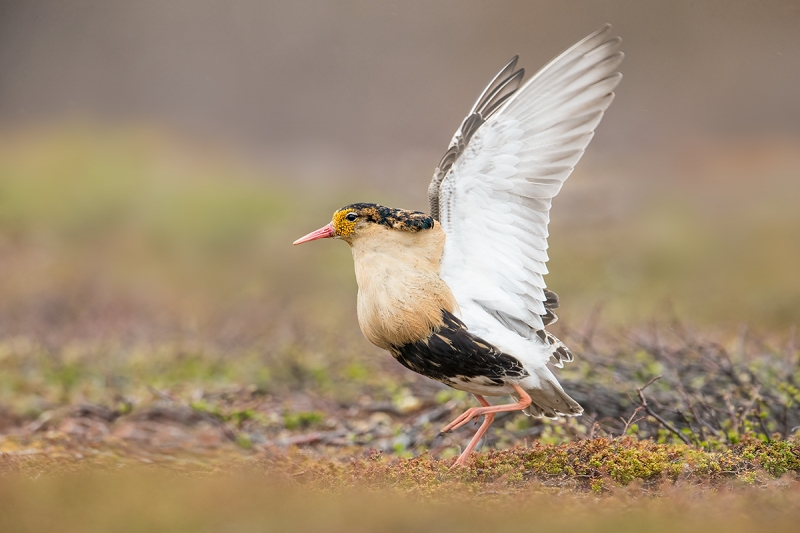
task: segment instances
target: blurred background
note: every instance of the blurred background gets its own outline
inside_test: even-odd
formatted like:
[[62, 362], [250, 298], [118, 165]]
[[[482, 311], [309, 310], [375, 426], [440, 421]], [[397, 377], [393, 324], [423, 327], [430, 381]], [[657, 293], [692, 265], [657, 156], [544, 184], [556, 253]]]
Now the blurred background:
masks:
[[[560, 328], [576, 330], [599, 321], [606, 329], [676, 319], [692, 327], [725, 330], [745, 326], [788, 336], [800, 317], [800, 3], [788, 0], [741, 2], [703, 0], [322, 2], [88, 1], [35, 2], [4, 0], [0, 5], [0, 361], [7, 365], [0, 400], [22, 402], [16, 412], [42, 412], [42, 401], [58, 402], [67, 393], [90, 399], [99, 389], [208, 379], [267, 384], [292, 380], [326, 384], [319, 365], [357, 381], [365, 365], [395, 363], [360, 338], [355, 317], [355, 284], [349, 250], [342, 243], [322, 242], [293, 249], [292, 240], [326, 223], [336, 208], [358, 200], [427, 211], [426, 186], [451, 136], [485, 84], [515, 53], [530, 75], [558, 53], [607, 21], [624, 40], [623, 82], [589, 149], [553, 206], [549, 286], [561, 295]], [[355, 366], [327, 368], [338, 354], [363, 356]]]

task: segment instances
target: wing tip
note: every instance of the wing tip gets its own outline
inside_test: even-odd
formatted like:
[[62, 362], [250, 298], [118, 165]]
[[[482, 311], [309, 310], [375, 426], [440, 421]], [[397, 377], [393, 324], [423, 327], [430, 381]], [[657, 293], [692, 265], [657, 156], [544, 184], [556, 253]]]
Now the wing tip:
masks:
[[593, 32], [588, 35], [586, 39], [602, 34], [606, 32], [609, 32], [612, 28], [613, 27], [611, 23], [605, 22], [607, 23], [604, 23]]

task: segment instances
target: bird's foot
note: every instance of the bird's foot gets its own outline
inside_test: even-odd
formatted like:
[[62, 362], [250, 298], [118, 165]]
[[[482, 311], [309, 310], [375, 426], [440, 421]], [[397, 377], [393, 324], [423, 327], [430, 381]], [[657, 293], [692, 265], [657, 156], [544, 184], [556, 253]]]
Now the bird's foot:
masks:
[[456, 460], [453, 464], [449, 469], [449, 471], [452, 471], [462, 467], [467, 467], [467, 459], [473, 450], [465, 450]]
[[483, 415], [480, 408], [472, 408], [468, 409], [452, 422], [442, 429], [441, 433], [446, 433], [463, 426], [473, 419], [476, 419]]
[[457, 470], [458, 469], [466, 466], [466, 458], [459, 457], [448, 470], [449, 471]]

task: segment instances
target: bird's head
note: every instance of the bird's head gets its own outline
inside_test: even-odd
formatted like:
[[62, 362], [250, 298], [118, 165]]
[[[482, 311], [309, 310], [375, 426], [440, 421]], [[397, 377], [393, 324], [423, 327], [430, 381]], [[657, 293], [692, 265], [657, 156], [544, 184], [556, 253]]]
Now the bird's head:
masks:
[[368, 233], [370, 228], [379, 229], [383, 228], [395, 230], [414, 232], [431, 228], [435, 225], [433, 218], [421, 212], [392, 208], [370, 203], [356, 203], [343, 207], [335, 212], [330, 223], [315, 231], [297, 240], [292, 244], [297, 245], [314, 240], [326, 238], [335, 238], [342, 239], [350, 243], [358, 236]]

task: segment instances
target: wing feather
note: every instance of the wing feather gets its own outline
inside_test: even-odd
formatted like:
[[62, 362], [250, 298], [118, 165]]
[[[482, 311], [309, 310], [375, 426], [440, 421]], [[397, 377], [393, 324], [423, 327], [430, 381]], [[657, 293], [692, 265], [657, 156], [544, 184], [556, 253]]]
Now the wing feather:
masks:
[[522, 82], [524, 71], [516, 69], [517, 57], [513, 58], [487, 86], [454, 136], [434, 175], [429, 191], [432, 215], [439, 221], [447, 235], [441, 271], [466, 316], [488, 315], [512, 331], [528, 339], [556, 319], [553, 309], [558, 307], [558, 297], [547, 289], [543, 278], [547, 273], [547, 228], [552, 201], [583, 154], [614, 95], [613, 91], [622, 77], [617, 70], [624, 56], [619, 50], [621, 39], [610, 36], [610, 26], [605, 25], [558, 56], [526, 82]]

